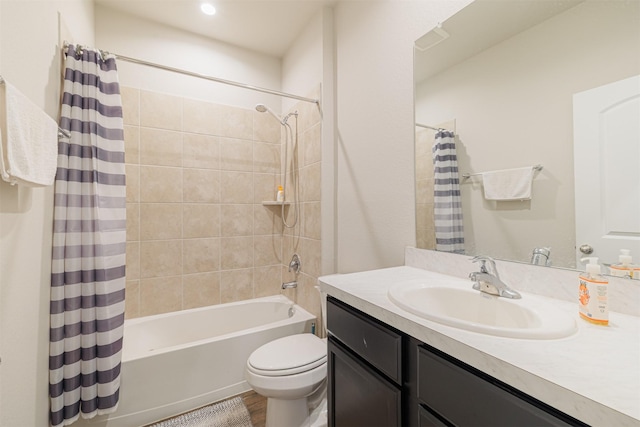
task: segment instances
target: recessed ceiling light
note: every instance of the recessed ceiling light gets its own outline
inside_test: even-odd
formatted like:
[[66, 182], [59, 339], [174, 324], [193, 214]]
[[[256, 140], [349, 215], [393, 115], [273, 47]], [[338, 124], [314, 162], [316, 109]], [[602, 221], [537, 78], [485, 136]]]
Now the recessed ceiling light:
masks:
[[201, 6], [201, 10], [204, 14], [209, 15], [214, 15], [216, 12], [216, 10], [214, 6], [209, 3], [202, 3]]

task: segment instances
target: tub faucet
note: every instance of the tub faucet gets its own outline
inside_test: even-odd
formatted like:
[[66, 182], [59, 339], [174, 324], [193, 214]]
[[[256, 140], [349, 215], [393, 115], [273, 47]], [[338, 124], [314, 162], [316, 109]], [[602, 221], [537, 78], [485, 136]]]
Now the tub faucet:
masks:
[[282, 283], [282, 289], [295, 288], [297, 288], [297, 281], [292, 281], [290, 282]]
[[[516, 291], [512, 289], [500, 279], [494, 260], [490, 257], [486, 256], [475, 256], [471, 261], [480, 263], [480, 271], [470, 273], [469, 278], [476, 283], [473, 284], [473, 289], [493, 295], [514, 299], [520, 299], [521, 295]], [[487, 267], [487, 260], [491, 268], [491, 272]]]

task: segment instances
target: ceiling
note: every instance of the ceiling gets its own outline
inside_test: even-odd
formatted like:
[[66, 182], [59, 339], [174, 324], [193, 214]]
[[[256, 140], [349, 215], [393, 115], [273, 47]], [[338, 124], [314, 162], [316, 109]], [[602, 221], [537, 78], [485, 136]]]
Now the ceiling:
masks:
[[[326, 5], [331, 5], [338, 0], [95, 0], [97, 5], [113, 9], [179, 29], [279, 58], [282, 58], [295, 39], [318, 11]], [[206, 1], [216, 6], [217, 13], [213, 16], [204, 15], [200, 10], [200, 4]]]

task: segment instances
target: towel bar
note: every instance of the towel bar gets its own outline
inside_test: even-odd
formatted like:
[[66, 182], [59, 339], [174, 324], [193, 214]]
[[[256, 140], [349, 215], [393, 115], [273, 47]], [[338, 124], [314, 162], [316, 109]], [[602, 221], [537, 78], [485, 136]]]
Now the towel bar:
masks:
[[[465, 179], [467, 179], [471, 177], [472, 176], [482, 175], [483, 173], [481, 172], [479, 173], [468, 173], [462, 174], [462, 178]], [[532, 169], [536, 171], [539, 171], [543, 169], [543, 166], [539, 164], [537, 165], [532, 166]]]

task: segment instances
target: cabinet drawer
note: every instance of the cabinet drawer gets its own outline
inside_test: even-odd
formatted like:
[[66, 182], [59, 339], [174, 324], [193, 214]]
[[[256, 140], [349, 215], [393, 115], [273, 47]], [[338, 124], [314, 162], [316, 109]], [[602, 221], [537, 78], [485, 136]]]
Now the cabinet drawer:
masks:
[[554, 426], [563, 427], [573, 425], [585, 425], [561, 412], [547, 406], [533, 398], [508, 386], [503, 383], [452, 358], [425, 346], [419, 346], [418, 351], [418, 400], [425, 405], [457, 426], [491, 427], [532, 426]]
[[400, 334], [370, 317], [341, 302], [329, 297], [327, 301], [327, 328], [332, 335], [345, 345], [398, 384], [401, 384], [401, 355], [402, 339]]

